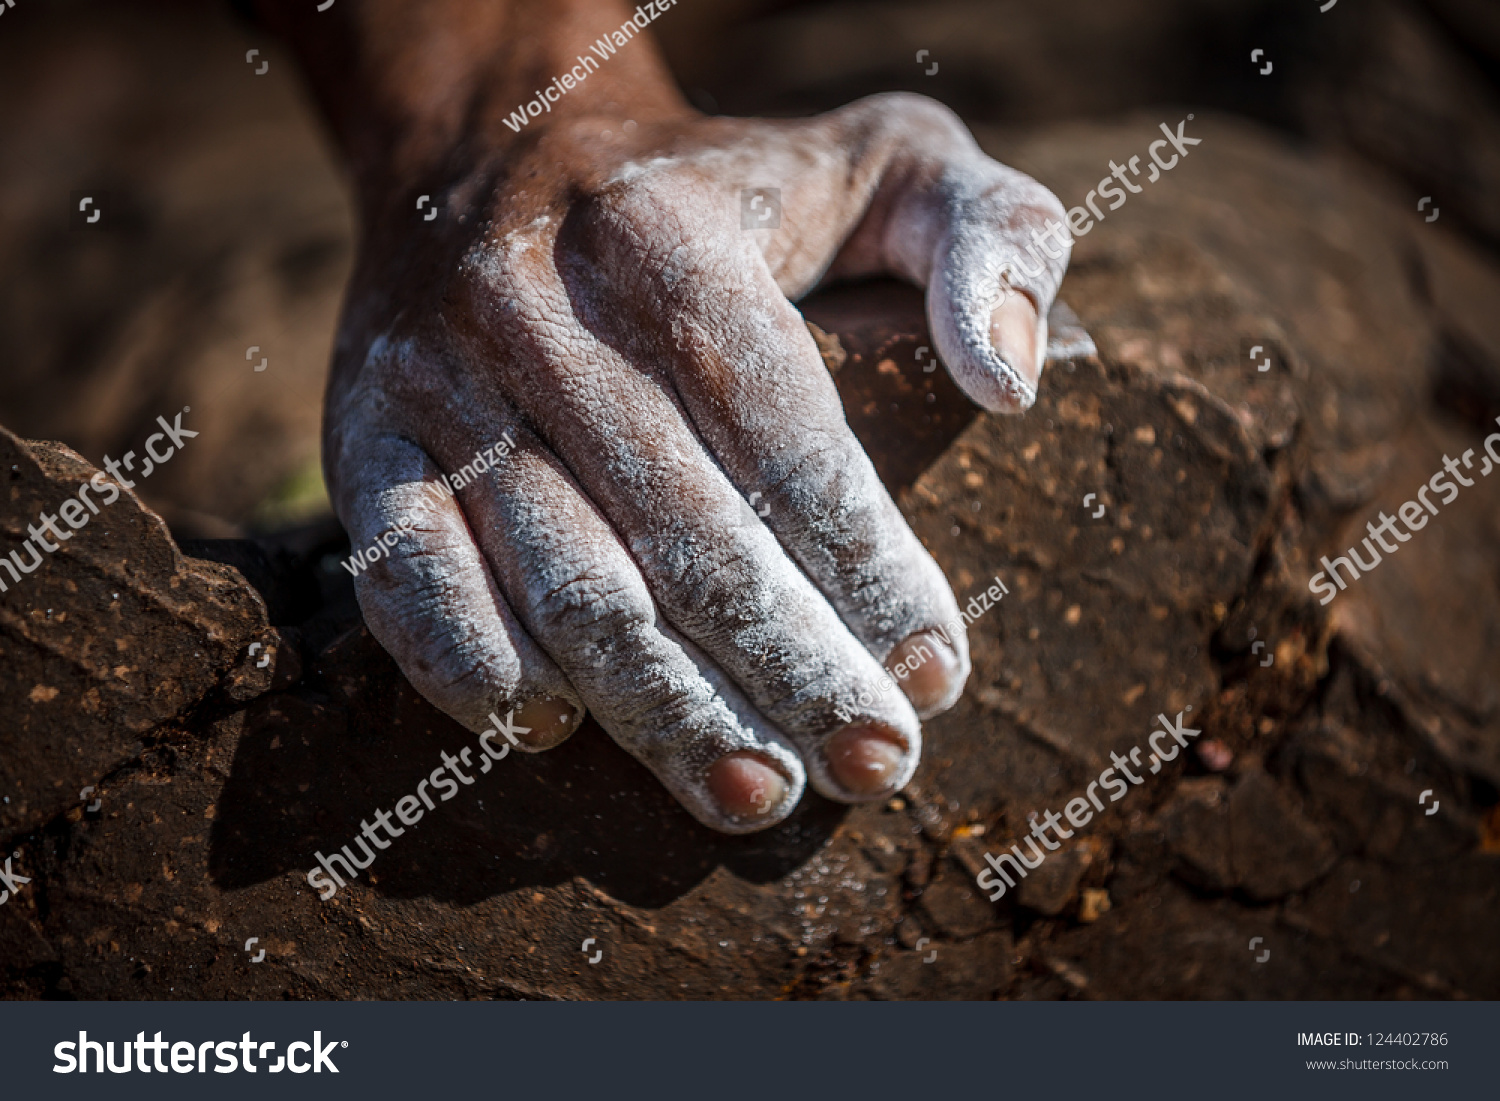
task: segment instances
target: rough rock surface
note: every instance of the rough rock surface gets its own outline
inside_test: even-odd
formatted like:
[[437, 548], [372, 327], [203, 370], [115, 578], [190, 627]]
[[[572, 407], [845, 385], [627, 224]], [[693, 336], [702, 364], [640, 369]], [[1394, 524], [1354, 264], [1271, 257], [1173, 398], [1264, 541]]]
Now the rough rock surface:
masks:
[[[182, 558], [161, 520], [126, 491], [81, 530], [59, 529], [70, 537], [20, 580], [0, 571], [0, 662], [6, 666], [4, 759], [0, 764], [0, 837], [40, 826], [79, 802], [79, 792], [139, 756], [147, 744], [166, 737], [215, 689], [246, 700], [269, 688], [275, 667], [258, 668], [243, 655], [251, 640], [271, 640], [261, 599], [234, 570]], [[80, 456], [59, 444], [24, 443], [0, 427], [0, 475], [6, 488], [0, 548], [25, 565], [40, 548], [25, 528], [45, 512], [50, 515], [96, 472]]]
[[[1500, 997], [1500, 598], [1498, 481], [1480, 481], [1374, 572], [1322, 609], [1305, 587], [1319, 555], [1341, 552], [1380, 510], [1392, 512], [1450, 456], [1479, 445], [1500, 413], [1500, 272], [1452, 223], [1483, 224], [1482, 187], [1427, 224], [1399, 187], [1344, 158], [1296, 150], [1253, 126], [1197, 112], [1192, 155], [1079, 240], [1063, 294], [1098, 344], [1098, 354], [1053, 362], [1035, 409], [1020, 419], [978, 417], [932, 363], [915, 292], [871, 285], [807, 302], [855, 427], [963, 601], [999, 575], [1011, 592], [971, 627], [975, 672], [957, 708], [927, 725], [927, 756], [911, 788], [886, 805], [846, 810], [810, 796], [793, 820], [758, 838], [724, 838], [700, 828], [592, 724], [551, 754], [509, 758], [385, 851], [362, 877], [324, 903], [303, 879], [315, 852], [337, 848], [471, 738], [420, 700], [358, 621], [336, 528], [314, 527], [265, 539], [174, 544], [152, 512], [124, 498], [0, 600], [0, 858], [31, 880], [0, 906], [0, 994], [11, 997], [388, 998]], [[53, 347], [47, 299], [12, 299], [3, 320], [24, 372], [0, 382], [0, 401], [37, 430], [84, 400], [97, 422], [68, 437], [91, 456], [139, 441], [138, 421], [170, 408], [167, 381], [213, 376], [222, 431], [151, 494], [178, 533], [215, 534], [199, 517], [229, 480], [235, 514], [304, 461], [348, 237], [337, 189], [305, 131], [290, 145], [275, 123], [293, 108], [279, 60], [255, 99], [223, 75], [216, 126], [251, 125], [278, 171], [243, 175], [226, 147], [166, 160], [123, 234], [163, 225], [205, 250], [197, 267], [105, 239], [7, 236], [7, 262], [57, 254], [65, 281], [141, 279], [149, 306], [117, 315], [107, 294], [73, 343]], [[1007, 847], [1180, 710], [1202, 731], [1199, 751], [1181, 755], [1095, 820], [996, 904], [974, 885], [985, 854]], [[1109, 125], [1055, 128], [1042, 140], [982, 131], [989, 151], [1040, 177], [1071, 206], [1117, 161], [1157, 137], [1161, 112]], [[1, 436], [0, 553], [93, 469], [65, 447]], [[265, 345], [264, 318], [302, 370], [245, 377], [245, 346]], [[1044, 58], [1035, 74], [1001, 66], [1029, 88], [1068, 86]], [[129, 87], [134, 78], [104, 41], [83, 51]], [[43, 210], [53, 198], [7, 184], [8, 209]], [[39, 77], [9, 65], [0, 76], [21, 103]], [[90, 103], [61, 96], [66, 122], [96, 117]], [[71, 379], [59, 394], [38, 387], [47, 371]], [[236, 227], [217, 214], [229, 207], [258, 212]], [[225, 57], [254, 41], [223, 30]], [[1378, 122], [1353, 128], [1376, 146]]]
[[[0, 911], [5, 987], [12, 995], [254, 997], [604, 997], [1493, 996], [1500, 987], [1500, 955], [1491, 936], [1500, 872], [1482, 821], [1495, 784], [1494, 640], [1475, 633], [1466, 662], [1444, 672], [1420, 639], [1457, 628], [1400, 606], [1407, 562], [1400, 556], [1325, 612], [1306, 593], [1307, 562], [1367, 508], [1408, 492], [1410, 465], [1369, 464], [1368, 451], [1477, 432], [1429, 411], [1428, 314], [1386, 259], [1398, 247], [1378, 227], [1379, 196], [1342, 196], [1342, 246], [1313, 233], [1326, 175], [1254, 136], [1217, 123], [1169, 202], [1138, 195], [1132, 224], [1082, 240], [1067, 296], [1100, 345], [1100, 354], [1052, 362], [1037, 406], [1023, 418], [975, 417], [940, 372], [923, 372], [920, 297], [897, 287], [848, 288], [809, 303], [852, 418], [963, 600], [1001, 576], [1011, 593], [973, 624], [974, 675], [959, 706], [930, 724], [927, 757], [911, 789], [888, 805], [845, 810], [811, 796], [793, 820], [758, 838], [721, 838], [699, 827], [593, 725], [545, 756], [509, 759], [389, 848], [361, 878], [324, 903], [303, 879], [315, 854], [349, 842], [375, 808], [387, 808], [470, 737], [419, 699], [360, 625], [324, 548], [202, 544], [198, 552], [238, 560], [274, 598], [265, 604], [225, 566], [177, 556], [163, 528], [132, 504], [76, 556], [58, 556], [5, 600], [5, 700], [59, 680], [46, 663], [79, 664], [119, 630], [93, 576], [116, 559], [142, 564], [141, 592], [195, 594], [163, 608], [151, 665], [119, 686], [111, 714], [141, 715], [128, 738], [88, 714], [73, 684], [48, 703], [61, 726], [8, 725], [0, 787], [29, 793], [6, 838], [32, 883]], [[1099, 818], [1018, 892], [991, 905], [972, 882], [984, 856], [1025, 833], [1031, 814], [1056, 809], [1177, 711], [1234, 754], [1222, 775], [1185, 753]], [[1493, 558], [1464, 542], [1494, 523], [1493, 488], [1481, 482], [1441, 536], [1410, 545], [1444, 566], [1419, 573], [1432, 601], [1452, 600], [1472, 553], [1491, 586], [1466, 591], [1476, 622], [1494, 622]], [[302, 661], [296, 684], [246, 680], [244, 647], [266, 635], [266, 606], [303, 617], [280, 625]], [[1306, 292], [1241, 256], [1243, 248], [1302, 219]], [[1233, 234], [1212, 189], [1251, 158], [1281, 190], [1260, 208], [1247, 196]], [[51, 730], [94, 753], [75, 764], [64, 789], [26, 775]], [[36, 488], [5, 510], [10, 538], [41, 497], [86, 471], [35, 461]], [[1272, 330], [1279, 360], [1270, 379], [1242, 360], [1242, 339]], [[1350, 318], [1338, 333], [1297, 303], [1322, 285]], [[38, 600], [67, 615], [67, 634], [38, 635]], [[277, 597], [298, 573], [316, 601]], [[1079, 138], [1050, 155], [1094, 163]], [[86, 812], [72, 792], [90, 782], [102, 805]], [[1265, 965], [1245, 949], [1255, 935], [1273, 949]], [[1442, 806], [1428, 817], [1416, 797], [1430, 787]], [[269, 954], [256, 966], [242, 947], [253, 936]], [[1360, 280], [1324, 282], [1342, 260]]]

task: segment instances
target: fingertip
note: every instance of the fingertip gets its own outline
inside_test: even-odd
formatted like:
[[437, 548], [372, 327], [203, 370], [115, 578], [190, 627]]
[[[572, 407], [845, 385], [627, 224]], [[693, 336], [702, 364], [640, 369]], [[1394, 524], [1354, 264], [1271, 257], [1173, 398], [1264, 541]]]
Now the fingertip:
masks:
[[921, 631], [913, 634], [896, 646], [885, 660], [885, 666], [895, 677], [920, 718], [927, 718], [950, 708], [961, 693], [969, 671], [967, 661], [953, 648], [932, 631]]
[[581, 724], [584, 716], [583, 709], [563, 698], [552, 696], [539, 696], [525, 702], [515, 709], [510, 720], [521, 750], [538, 752], [555, 747], [574, 733]]
[[792, 786], [775, 768], [749, 751], [737, 751], [720, 758], [707, 770], [707, 787], [720, 811], [742, 824], [756, 828], [776, 822]]
[[937, 349], [956, 383], [972, 401], [989, 412], [1011, 414], [1028, 410], [1036, 400], [1045, 354], [1045, 326], [1030, 295], [1007, 287], [998, 305], [991, 294], [948, 285], [956, 281], [947, 279], [929, 295], [929, 321]]
[[824, 748], [829, 774], [842, 790], [842, 797], [847, 801], [868, 801], [895, 791], [908, 780], [915, 766], [915, 754], [901, 735], [883, 725], [865, 721], [848, 725], [833, 735]]
[[1026, 294], [1012, 292], [1007, 294], [1004, 300], [991, 312], [989, 333], [992, 346], [1007, 366], [1027, 384], [1033, 397], [1038, 387], [1045, 357], [1045, 338], [1042, 333], [1043, 323], [1033, 302]]

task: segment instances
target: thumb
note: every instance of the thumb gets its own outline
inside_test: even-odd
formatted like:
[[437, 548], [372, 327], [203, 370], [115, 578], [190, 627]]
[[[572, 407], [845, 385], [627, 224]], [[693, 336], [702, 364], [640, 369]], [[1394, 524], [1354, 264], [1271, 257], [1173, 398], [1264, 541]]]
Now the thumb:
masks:
[[[877, 151], [884, 161], [867, 220], [846, 245], [845, 272], [862, 266], [897, 274], [926, 288], [928, 319], [938, 353], [957, 383], [973, 401], [991, 411], [1017, 413], [1035, 402], [1047, 341], [1046, 318], [1066, 269], [1072, 244], [1063, 204], [1046, 188], [1028, 176], [986, 156], [961, 121], [949, 109], [923, 96], [893, 94], [871, 97], [844, 109], [845, 138], [857, 149]], [[869, 140], [872, 130], [883, 140]]]

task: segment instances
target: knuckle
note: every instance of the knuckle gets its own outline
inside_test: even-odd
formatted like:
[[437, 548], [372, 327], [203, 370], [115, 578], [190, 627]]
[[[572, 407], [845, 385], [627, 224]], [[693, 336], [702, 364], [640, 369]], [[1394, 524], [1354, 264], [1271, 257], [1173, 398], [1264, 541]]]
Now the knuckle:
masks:
[[662, 204], [674, 201], [675, 188], [669, 173], [660, 167], [649, 166], [626, 179], [616, 179], [605, 185], [588, 199], [584, 208], [589, 214], [588, 224], [606, 228], [619, 225], [632, 226], [650, 217]]
[[[647, 170], [626, 182], [615, 183], [580, 202], [571, 218], [574, 223], [563, 242], [566, 249], [601, 270], [613, 270], [616, 277], [625, 272], [662, 277], [667, 269], [691, 263], [681, 246], [690, 242], [701, 246], [713, 233], [709, 205], [704, 202], [705, 182], [684, 173], [667, 170]], [[687, 251], [696, 256], [702, 249], [694, 248]]]
[[741, 598], [752, 588], [762, 571], [757, 570], [756, 554], [745, 545], [742, 538], [718, 540], [700, 552], [679, 557], [675, 584], [684, 599], [678, 601], [686, 609], [699, 609], [699, 614], [706, 614], [715, 619], [723, 619], [724, 611], [738, 594]]
[[607, 243], [639, 243], [646, 228], [658, 226], [669, 213], [684, 206], [685, 199], [690, 193], [679, 173], [663, 167], [648, 166], [626, 179], [612, 180], [577, 204], [577, 218], [584, 237]]
[[440, 309], [446, 323], [462, 326], [473, 320], [503, 324], [509, 319], [534, 316], [540, 312], [543, 296], [539, 291], [539, 273], [545, 270], [544, 258], [529, 257], [517, 242], [502, 239], [487, 246], [488, 252], [481, 261], [464, 266]]
[[560, 651], [573, 661], [591, 667], [602, 665], [632, 648], [639, 633], [655, 621], [655, 608], [643, 583], [622, 571], [596, 568], [574, 572], [539, 601], [533, 612], [536, 630], [554, 651]]
[[892, 130], [920, 136], [924, 143], [939, 142], [972, 146], [973, 140], [970, 130], [955, 111], [936, 99], [916, 92], [894, 91], [869, 96], [855, 102], [849, 109], [865, 120], [867, 124], [879, 130]]
[[828, 433], [812, 438], [772, 478], [773, 490], [797, 510], [809, 512], [833, 523], [845, 523], [851, 514], [871, 507], [870, 488], [864, 475], [868, 467], [868, 458], [854, 437]]
[[[436, 306], [439, 323], [432, 331], [445, 334], [464, 331], [477, 326], [507, 328], [545, 313], [548, 300], [556, 294], [551, 232], [547, 223], [539, 223], [525, 228], [479, 235], [457, 263]], [[447, 335], [439, 338], [439, 352], [452, 346]]]

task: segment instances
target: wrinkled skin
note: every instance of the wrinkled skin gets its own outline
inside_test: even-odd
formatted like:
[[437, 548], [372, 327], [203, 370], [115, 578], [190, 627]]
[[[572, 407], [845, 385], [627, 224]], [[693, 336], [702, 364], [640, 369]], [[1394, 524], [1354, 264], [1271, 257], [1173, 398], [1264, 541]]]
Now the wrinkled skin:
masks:
[[[1014, 275], [1034, 230], [1064, 219], [1061, 205], [1035, 182], [986, 158], [951, 112], [923, 96], [881, 95], [814, 119], [776, 122], [702, 117], [680, 103], [644, 40], [515, 136], [496, 122], [550, 75], [449, 112], [416, 139], [392, 124], [373, 155], [348, 90], [320, 90], [362, 188], [363, 241], [342, 324], [326, 411], [325, 466], [334, 503], [358, 550], [387, 535], [389, 553], [355, 581], [368, 626], [430, 702], [477, 732], [514, 712], [524, 749], [543, 750], [568, 737], [587, 710], [704, 824], [735, 834], [768, 827], [792, 812], [808, 780], [826, 797], [848, 802], [886, 797], [909, 780], [920, 753], [920, 719], [953, 705], [968, 673], [967, 640], [930, 634], [959, 615], [942, 572], [909, 529], [846, 424], [836, 390], [792, 301], [827, 279], [889, 272], [925, 287], [937, 351], [960, 385], [984, 408], [1014, 412], [1032, 404], [1046, 341], [1043, 319], [1067, 260], [1065, 247], [1034, 276]], [[359, 41], [419, 50], [399, 0], [373, 1]], [[429, 489], [507, 436], [516, 447], [449, 500]], [[780, 189], [779, 227], [743, 228], [744, 189]], [[525, 48], [513, 4], [441, 0], [457, 18], [498, 20]], [[595, 0], [568, 8], [594, 35], [620, 25], [629, 12]], [[373, 80], [375, 103], [433, 93]], [[435, 197], [440, 216], [428, 222], [414, 208], [415, 187]], [[911, 657], [899, 691], [880, 691], [886, 669]], [[318, 48], [301, 50], [317, 87]]]

